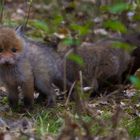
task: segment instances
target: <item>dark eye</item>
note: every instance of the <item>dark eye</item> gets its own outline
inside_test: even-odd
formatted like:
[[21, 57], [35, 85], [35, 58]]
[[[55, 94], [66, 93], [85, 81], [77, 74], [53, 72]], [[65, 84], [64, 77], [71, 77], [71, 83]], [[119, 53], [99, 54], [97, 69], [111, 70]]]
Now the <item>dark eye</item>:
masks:
[[0, 48], [0, 53], [3, 52], [3, 48]]
[[16, 48], [12, 48], [11, 51], [13, 52], [17, 52], [17, 49]]

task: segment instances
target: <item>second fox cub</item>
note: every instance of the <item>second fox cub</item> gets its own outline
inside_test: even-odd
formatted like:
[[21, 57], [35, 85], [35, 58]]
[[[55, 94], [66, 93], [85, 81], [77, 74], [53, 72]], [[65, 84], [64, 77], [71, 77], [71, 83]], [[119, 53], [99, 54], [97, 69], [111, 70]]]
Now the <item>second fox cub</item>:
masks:
[[[77, 69], [75, 69], [76, 63], [68, 59], [67, 60], [66, 66], [67, 72], [67, 77], [71, 82], [75, 81], [75, 79], [79, 74], [78, 75], [79, 70], [81, 70], [83, 75], [83, 82], [84, 86], [89, 86], [93, 87], [94, 91], [96, 91], [101, 87], [107, 83], [109, 84], [110, 81], [110, 83], [114, 82], [121, 81], [122, 75], [127, 69], [131, 61], [131, 57], [128, 52], [122, 49], [116, 47], [112, 47], [114, 42], [110, 41], [104, 41], [103, 43], [96, 45], [93, 44], [92, 46], [81, 46], [77, 47], [77, 51], [76, 53], [82, 58], [84, 62], [84, 66], [80, 66], [78, 65]], [[66, 48], [64, 49], [58, 48], [58, 53], [60, 53], [63, 57], [67, 53], [70, 48]], [[70, 55], [72, 53], [71, 51]]]
[[49, 106], [50, 104], [55, 102], [55, 95], [54, 90], [52, 86], [52, 83], [54, 83], [59, 86], [60, 86], [63, 81], [60, 79], [63, 79], [62, 74], [60, 70], [61, 60], [58, 54], [50, 48], [46, 47], [42, 44], [37, 43], [26, 39], [21, 35], [20, 34], [19, 30], [15, 31], [16, 30], [6, 27], [0, 27], [0, 78], [5, 85], [8, 91], [8, 96], [9, 102], [12, 107], [16, 106], [18, 102], [18, 86], [20, 86], [22, 90], [22, 92], [24, 96], [24, 102], [25, 106], [29, 107], [33, 105], [34, 99], [33, 92], [34, 94], [34, 88], [35, 88], [40, 91], [48, 97], [48, 102]]

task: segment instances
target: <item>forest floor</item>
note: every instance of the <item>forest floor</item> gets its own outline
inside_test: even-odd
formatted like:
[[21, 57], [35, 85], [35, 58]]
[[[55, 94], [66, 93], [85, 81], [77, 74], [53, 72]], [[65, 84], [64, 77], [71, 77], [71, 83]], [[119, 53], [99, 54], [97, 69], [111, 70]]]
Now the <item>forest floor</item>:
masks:
[[140, 125], [139, 127], [140, 121], [139, 116], [140, 104], [138, 96], [139, 96], [139, 92], [135, 90], [132, 86], [128, 85], [126, 89], [122, 91], [116, 90], [106, 95], [103, 95], [99, 97], [96, 97], [90, 100], [83, 100], [80, 105], [72, 102], [68, 102], [67, 105], [63, 100], [58, 100], [56, 107], [51, 108], [47, 108], [45, 105], [36, 103], [35, 104], [33, 109], [29, 111], [22, 110], [22, 104], [17, 111], [12, 111], [8, 105], [7, 99], [6, 92], [1, 90], [0, 99], [1, 97], [0, 104], [0, 131], [1, 129], [0, 137], [9, 137], [13, 139], [27, 139], [31, 138], [35, 139], [61, 139], [59, 140], [66, 139], [74, 139], [77, 137], [80, 139], [100, 139], [105, 139], [109, 140], [114, 139], [125, 139], [127, 140], [139, 135]]

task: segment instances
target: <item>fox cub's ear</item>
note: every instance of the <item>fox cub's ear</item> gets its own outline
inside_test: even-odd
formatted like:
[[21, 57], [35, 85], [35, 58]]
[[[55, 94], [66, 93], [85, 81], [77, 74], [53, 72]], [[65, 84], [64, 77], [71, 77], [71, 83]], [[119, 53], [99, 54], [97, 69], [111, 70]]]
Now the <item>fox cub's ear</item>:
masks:
[[17, 34], [20, 36], [24, 36], [25, 28], [25, 26], [23, 25], [18, 25], [20, 26], [16, 27], [16, 29], [15, 29]]

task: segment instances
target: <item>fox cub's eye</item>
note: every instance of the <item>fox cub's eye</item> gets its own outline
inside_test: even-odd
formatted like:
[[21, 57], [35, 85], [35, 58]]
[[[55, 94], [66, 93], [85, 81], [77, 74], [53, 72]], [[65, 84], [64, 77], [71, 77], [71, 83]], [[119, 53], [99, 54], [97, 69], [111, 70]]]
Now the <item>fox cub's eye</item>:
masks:
[[0, 53], [3, 52], [3, 48], [0, 48]]
[[17, 52], [17, 49], [16, 48], [12, 48], [11, 51], [13, 52]]

